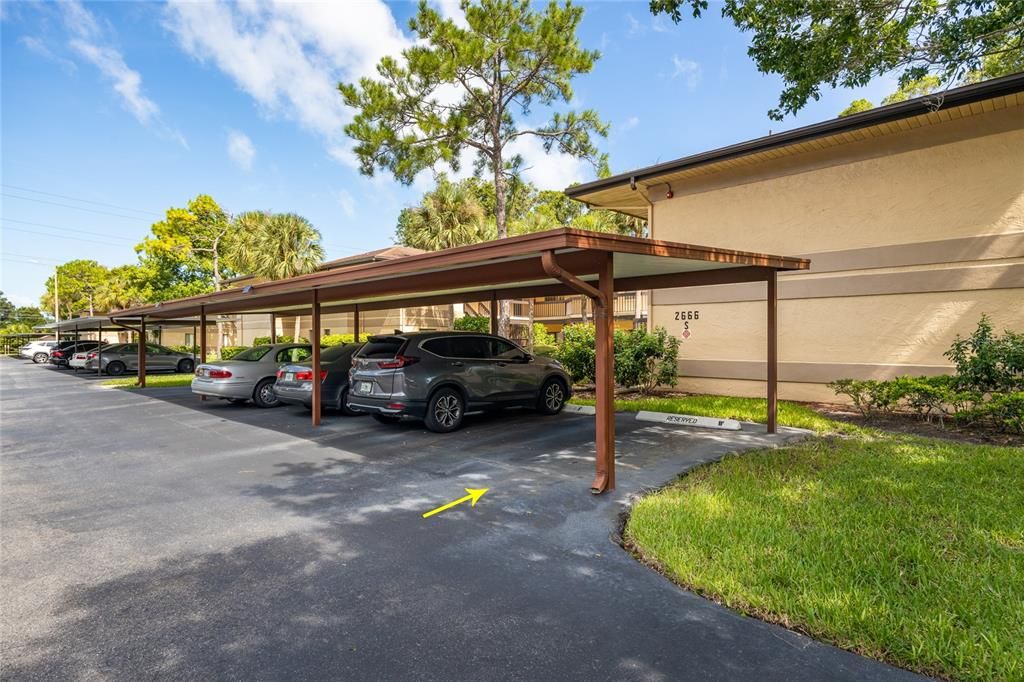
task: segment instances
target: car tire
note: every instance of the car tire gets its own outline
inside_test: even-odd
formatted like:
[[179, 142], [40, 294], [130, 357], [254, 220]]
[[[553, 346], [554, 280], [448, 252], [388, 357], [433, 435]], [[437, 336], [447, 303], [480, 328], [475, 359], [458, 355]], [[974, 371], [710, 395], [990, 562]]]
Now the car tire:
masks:
[[255, 405], [261, 408], [270, 408], [279, 406], [281, 403], [273, 392], [273, 386], [275, 382], [275, 378], [265, 378], [258, 382], [254, 390], [252, 399]]
[[452, 387], [441, 387], [429, 399], [424, 423], [429, 430], [438, 433], [448, 433], [456, 430], [461, 426], [465, 411], [465, 402], [460, 392]]
[[124, 374], [126, 370], [126, 367], [124, 363], [119, 361], [113, 361], [109, 362], [105, 370], [106, 374], [113, 376], [118, 376]]
[[342, 414], [346, 416], [356, 416], [362, 413], [351, 408], [347, 405], [348, 389], [343, 389], [340, 394], [338, 400], [339, 409]]
[[49, 357], [47, 353], [38, 352], [33, 355], [32, 359], [33, 363], [38, 364], [46, 363]]
[[393, 424], [397, 423], [402, 419], [396, 415], [391, 415], [378, 413], [374, 413], [373, 418], [380, 423], [385, 424]]
[[186, 374], [194, 372], [194, 362], [190, 359], [184, 359], [178, 362], [177, 368], [177, 372]]
[[541, 413], [547, 415], [553, 415], [559, 413], [564, 407], [566, 401], [567, 391], [565, 383], [560, 378], [552, 377], [545, 381], [541, 388], [537, 404], [537, 410]]

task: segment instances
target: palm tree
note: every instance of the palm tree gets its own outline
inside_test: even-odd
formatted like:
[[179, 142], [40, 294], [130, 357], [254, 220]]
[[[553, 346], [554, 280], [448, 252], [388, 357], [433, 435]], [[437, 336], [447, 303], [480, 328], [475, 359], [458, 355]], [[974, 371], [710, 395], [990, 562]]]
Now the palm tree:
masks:
[[434, 190], [426, 194], [419, 206], [404, 209], [400, 214], [396, 237], [399, 242], [407, 246], [433, 251], [476, 243], [494, 238], [496, 231], [494, 224], [487, 222], [485, 210], [467, 183], [454, 183], [441, 174]]
[[[249, 274], [261, 280], [277, 280], [313, 272], [319, 267], [324, 258], [324, 250], [320, 243], [321, 235], [308, 220], [294, 213], [275, 214], [261, 211], [252, 211], [238, 215], [235, 219], [235, 237], [229, 251], [231, 264], [235, 270]], [[294, 336], [297, 340], [301, 333], [300, 316], [296, 315]]]

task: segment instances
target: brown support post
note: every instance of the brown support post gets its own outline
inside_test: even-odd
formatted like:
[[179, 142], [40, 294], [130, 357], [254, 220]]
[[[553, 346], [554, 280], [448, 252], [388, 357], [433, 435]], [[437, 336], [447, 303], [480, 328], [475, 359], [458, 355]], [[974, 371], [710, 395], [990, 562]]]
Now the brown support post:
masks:
[[593, 299], [596, 330], [596, 375], [595, 379], [596, 401], [596, 474], [590, 490], [595, 494], [615, 489], [615, 427], [614, 396], [614, 294], [613, 255], [609, 252], [599, 271], [598, 288], [602, 297]]
[[[199, 335], [199, 360], [201, 364], [206, 362], [207, 352], [206, 323], [206, 313], [205, 306], [200, 306]], [[207, 396], [200, 396], [200, 400], [205, 401]]]
[[767, 433], [774, 434], [777, 430], [777, 392], [778, 370], [777, 335], [777, 273], [774, 269], [767, 275]]
[[358, 343], [360, 342], [360, 336], [361, 332], [360, 327], [360, 314], [359, 305], [355, 304], [353, 315], [354, 342]]
[[319, 426], [321, 422], [321, 396], [320, 365], [320, 332], [321, 316], [319, 294], [319, 290], [314, 287], [312, 295], [312, 324], [310, 341], [312, 348], [312, 426]]
[[498, 319], [498, 303], [496, 291], [492, 290], [491, 294], [490, 311], [490, 332], [497, 335], [499, 326]]
[[276, 321], [276, 313], [270, 313], [270, 344], [277, 344]]
[[139, 338], [138, 347], [138, 371], [137, 386], [143, 389], [146, 385], [146, 327], [145, 316], [140, 316], [140, 329], [138, 334]]

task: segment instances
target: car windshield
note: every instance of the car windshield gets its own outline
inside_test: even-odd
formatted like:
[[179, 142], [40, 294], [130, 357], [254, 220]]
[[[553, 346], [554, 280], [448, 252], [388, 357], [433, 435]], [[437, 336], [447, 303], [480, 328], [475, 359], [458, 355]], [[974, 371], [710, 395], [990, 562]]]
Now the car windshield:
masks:
[[273, 347], [268, 345], [266, 346], [255, 346], [248, 349], [244, 350], [230, 358], [231, 360], [248, 361], [260, 361]]

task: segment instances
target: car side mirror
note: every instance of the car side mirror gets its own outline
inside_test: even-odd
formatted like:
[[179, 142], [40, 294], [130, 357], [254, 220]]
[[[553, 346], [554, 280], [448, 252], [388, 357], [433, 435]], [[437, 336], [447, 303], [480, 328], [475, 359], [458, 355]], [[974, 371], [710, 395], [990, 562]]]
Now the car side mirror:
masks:
[[520, 358], [520, 362], [525, 363], [523, 364], [528, 363], [532, 361], [533, 360], [533, 356], [532, 355], [528, 353], [524, 353]]

